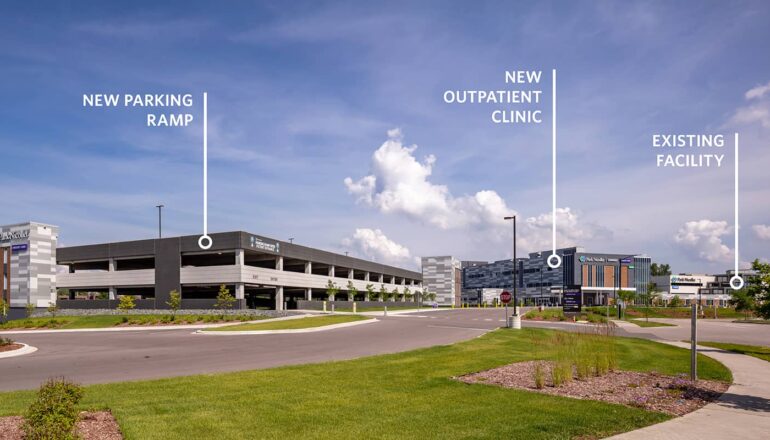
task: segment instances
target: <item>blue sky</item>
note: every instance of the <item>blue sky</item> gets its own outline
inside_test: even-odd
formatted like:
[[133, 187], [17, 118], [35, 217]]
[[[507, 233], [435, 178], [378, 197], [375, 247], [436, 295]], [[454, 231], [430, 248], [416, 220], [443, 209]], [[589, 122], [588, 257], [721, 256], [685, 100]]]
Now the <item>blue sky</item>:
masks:
[[[142, 110], [86, 109], [81, 104], [83, 93], [209, 93], [210, 144], [210, 230], [240, 229], [396, 264], [412, 265], [419, 255], [452, 254], [467, 260], [509, 258], [510, 233], [497, 214], [513, 211], [522, 219], [521, 244], [528, 251], [550, 248], [550, 117], [541, 125], [519, 126], [490, 124], [488, 107], [455, 107], [441, 102], [444, 89], [502, 88], [505, 69], [559, 70], [559, 207], [564, 209], [558, 244], [581, 244], [591, 251], [644, 252], [680, 271], [715, 272], [732, 265], [732, 152], [727, 150], [725, 169], [657, 169], [649, 139], [653, 133], [742, 133], [742, 261], [769, 256], [770, 192], [765, 171], [769, 167], [770, 93], [761, 88], [770, 82], [770, 7], [766, 2], [565, 2], [389, 2], [376, 5], [359, 2], [231, 2], [225, 6], [202, 2], [133, 2], [122, 6], [90, 1], [0, 5], [0, 164], [0, 183], [5, 193], [0, 225], [32, 219], [59, 225], [64, 245], [150, 237], [156, 233], [156, 204], [165, 203], [164, 226], [167, 235], [201, 233], [201, 153], [200, 100], [195, 105], [196, 124], [188, 128], [145, 128]], [[368, 192], [356, 192], [344, 181], [358, 182], [367, 175], [377, 182]]]

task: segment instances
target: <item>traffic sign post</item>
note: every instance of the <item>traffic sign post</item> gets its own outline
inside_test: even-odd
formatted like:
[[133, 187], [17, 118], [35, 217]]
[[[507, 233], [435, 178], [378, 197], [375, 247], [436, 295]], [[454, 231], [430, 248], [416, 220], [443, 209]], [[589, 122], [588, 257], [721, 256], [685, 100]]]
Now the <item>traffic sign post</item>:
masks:
[[500, 301], [504, 304], [505, 308], [505, 316], [506, 328], [510, 328], [511, 326], [510, 322], [508, 318], [508, 303], [511, 301], [512, 297], [509, 291], [503, 291], [500, 295]]

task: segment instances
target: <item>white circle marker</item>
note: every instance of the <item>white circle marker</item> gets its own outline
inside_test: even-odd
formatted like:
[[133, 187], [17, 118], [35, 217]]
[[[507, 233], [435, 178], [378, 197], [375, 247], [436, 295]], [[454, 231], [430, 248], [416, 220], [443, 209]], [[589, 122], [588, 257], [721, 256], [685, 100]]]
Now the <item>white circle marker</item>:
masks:
[[734, 275], [730, 280], [730, 285], [733, 290], [739, 290], [743, 288], [745, 284], [745, 282], [743, 278], [737, 275]]
[[557, 254], [553, 253], [555, 254], [552, 254], [548, 257], [547, 262], [548, 266], [554, 269], [555, 269], [561, 266], [562, 261], [561, 257]]
[[213, 241], [211, 237], [207, 235], [203, 235], [198, 239], [198, 244], [201, 249], [206, 250], [210, 249], [213, 244]]

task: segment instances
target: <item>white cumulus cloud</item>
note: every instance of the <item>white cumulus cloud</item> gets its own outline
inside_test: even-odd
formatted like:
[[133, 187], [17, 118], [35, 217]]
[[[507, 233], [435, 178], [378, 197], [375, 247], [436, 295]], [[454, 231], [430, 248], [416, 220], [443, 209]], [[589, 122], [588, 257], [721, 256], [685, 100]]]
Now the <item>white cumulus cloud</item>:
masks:
[[388, 130], [388, 139], [373, 154], [370, 174], [355, 181], [348, 176], [344, 181], [349, 193], [357, 197], [358, 201], [377, 208], [384, 213], [403, 214], [443, 229], [450, 229], [468, 226], [486, 227], [505, 225], [503, 217], [514, 214], [497, 192], [490, 190], [483, 190], [471, 195], [453, 196], [447, 186], [433, 183], [430, 179], [436, 159], [434, 155], [428, 155], [420, 162], [414, 155], [417, 145], [405, 146], [402, 141], [402, 135], [399, 129]]
[[761, 224], [757, 224], [759, 225], [753, 225], [752, 228], [757, 236], [759, 238], [765, 240], [770, 240], [770, 226]]
[[[612, 237], [612, 232], [604, 226], [593, 223], [581, 221], [580, 216], [569, 208], [568, 207], [556, 209], [557, 231], [557, 247], [568, 247], [585, 244], [596, 239], [608, 239]], [[522, 244], [525, 249], [538, 251], [548, 249], [552, 246], [552, 213], [548, 212], [535, 217], [530, 217], [525, 219], [522, 232]]]
[[[401, 214], [444, 230], [463, 230], [477, 238], [498, 242], [511, 239], [511, 225], [504, 217], [512, 215], [518, 215], [518, 238], [523, 251], [536, 251], [550, 248], [552, 244], [551, 233], [552, 216], [551, 212], [532, 217], [526, 217], [509, 207], [503, 198], [494, 190], [481, 190], [472, 195], [454, 196], [447, 186], [434, 183], [430, 180], [436, 161], [436, 156], [428, 155], [421, 161], [415, 157], [416, 145], [407, 146], [403, 144], [403, 133], [398, 129], [388, 130], [388, 138], [373, 154], [370, 174], [357, 180], [347, 177], [344, 181], [349, 193], [357, 198], [357, 202], [371, 206], [386, 214]], [[557, 246], [562, 247], [581, 245], [598, 238], [611, 238], [612, 232], [599, 224], [581, 221], [579, 214], [567, 207], [557, 209]]]
[[406, 247], [390, 239], [379, 229], [361, 228], [357, 228], [352, 236], [343, 240], [343, 245], [350, 248], [356, 253], [365, 257], [381, 263], [395, 265], [402, 265], [406, 264], [414, 266], [420, 265], [418, 257], [412, 257], [410, 250]]
[[699, 258], [711, 262], [726, 262], [731, 260], [733, 255], [732, 251], [722, 241], [722, 236], [729, 234], [732, 229], [725, 221], [715, 221], [704, 219], [702, 220], [686, 222], [678, 231], [674, 237], [675, 242]]
[[755, 123], [759, 123], [765, 128], [770, 128], [770, 81], [767, 84], [758, 86], [751, 89], [745, 93], [745, 97], [749, 104], [738, 108], [729, 120], [728, 124], [735, 125], [747, 125]]

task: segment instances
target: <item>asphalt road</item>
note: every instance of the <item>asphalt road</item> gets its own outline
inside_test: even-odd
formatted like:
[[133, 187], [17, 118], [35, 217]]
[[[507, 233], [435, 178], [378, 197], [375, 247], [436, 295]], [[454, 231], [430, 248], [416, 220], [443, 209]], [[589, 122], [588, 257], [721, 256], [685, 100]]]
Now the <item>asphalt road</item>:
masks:
[[[264, 335], [194, 335], [191, 330], [156, 330], [150, 331], [51, 333], [15, 335], [13, 339], [37, 347], [38, 351], [33, 354], [0, 360], [0, 391], [35, 388], [49, 377], [66, 377], [84, 384], [147, 379], [196, 374], [234, 371], [347, 359], [452, 343], [473, 338], [504, 324], [503, 309], [466, 309], [419, 313], [403, 316], [378, 317], [380, 322], [313, 333]], [[689, 336], [689, 328], [666, 328], [649, 328], [617, 329], [616, 335], [679, 340]], [[764, 332], [764, 345], [770, 340], [770, 326], [744, 325], [734, 333], [747, 334], [746, 343], [757, 343], [758, 334]], [[585, 329], [580, 325], [565, 323], [537, 323], [525, 322], [525, 326], [532, 326], [564, 329]], [[718, 325], [713, 330], [708, 326], [708, 334], [722, 331]], [[716, 334], [700, 340], [720, 340]]]

